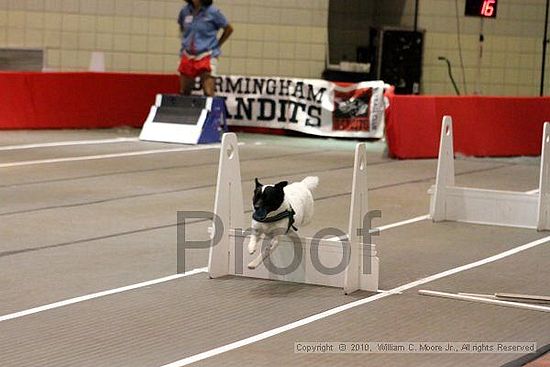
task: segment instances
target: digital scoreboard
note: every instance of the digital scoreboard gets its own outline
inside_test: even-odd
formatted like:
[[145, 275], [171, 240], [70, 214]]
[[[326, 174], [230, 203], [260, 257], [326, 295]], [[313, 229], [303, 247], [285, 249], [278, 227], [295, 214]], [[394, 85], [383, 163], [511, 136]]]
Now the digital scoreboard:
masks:
[[486, 18], [496, 18], [497, 14], [497, 6], [498, 0], [466, 0], [465, 16], [472, 16]]

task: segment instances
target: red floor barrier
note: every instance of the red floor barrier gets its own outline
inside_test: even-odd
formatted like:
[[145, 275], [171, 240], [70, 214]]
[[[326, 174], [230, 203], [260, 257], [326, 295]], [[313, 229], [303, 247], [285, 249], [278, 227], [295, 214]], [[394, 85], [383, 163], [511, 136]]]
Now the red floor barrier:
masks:
[[454, 142], [455, 152], [469, 156], [535, 156], [541, 154], [541, 139], [544, 121], [550, 121], [550, 98], [477, 97], [417, 96], [389, 95], [390, 105], [387, 117], [386, 135], [390, 154], [397, 158], [437, 158], [442, 116], [450, 114], [453, 118]]
[[26, 73], [0, 72], [0, 129], [80, 128], [103, 128], [121, 126], [141, 127], [146, 118], [157, 93], [176, 93], [179, 88], [177, 75], [163, 75], [116, 73]]

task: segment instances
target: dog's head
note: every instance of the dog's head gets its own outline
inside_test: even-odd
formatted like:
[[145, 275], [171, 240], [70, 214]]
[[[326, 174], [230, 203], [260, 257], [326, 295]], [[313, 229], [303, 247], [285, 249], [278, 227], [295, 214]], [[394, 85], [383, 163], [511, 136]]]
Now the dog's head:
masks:
[[283, 181], [273, 185], [262, 185], [256, 177], [255, 182], [255, 188], [253, 200], [254, 212], [253, 217], [260, 220], [265, 219], [269, 213], [278, 209], [282, 204], [284, 200], [284, 187], [288, 185], [288, 181]]

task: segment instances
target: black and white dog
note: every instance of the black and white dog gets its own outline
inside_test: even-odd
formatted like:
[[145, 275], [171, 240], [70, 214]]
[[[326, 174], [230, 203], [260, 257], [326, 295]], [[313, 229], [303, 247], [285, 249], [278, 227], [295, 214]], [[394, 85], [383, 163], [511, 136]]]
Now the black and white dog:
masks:
[[283, 181], [273, 185], [262, 185], [256, 177], [255, 181], [256, 185], [253, 200], [254, 210], [252, 222], [252, 234], [248, 246], [248, 250], [250, 254], [254, 254], [261, 240], [262, 235], [271, 239], [270, 245], [252, 261], [248, 265], [249, 269], [254, 269], [278, 246], [277, 236], [286, 233], [292, 228], [296, 229], [296, 226], [308, 224], [313, 216], [314, 208], [314, 203], [312, 192], [318, 185], [319, 179], [311, 176], [305, 178], [300, 182], [296, 182], [289, 185], [287, 181]]

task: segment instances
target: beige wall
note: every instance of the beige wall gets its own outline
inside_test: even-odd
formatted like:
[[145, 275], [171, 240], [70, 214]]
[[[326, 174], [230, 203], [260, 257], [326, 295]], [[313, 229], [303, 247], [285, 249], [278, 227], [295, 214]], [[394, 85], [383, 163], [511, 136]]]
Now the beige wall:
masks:
[[[182, 0], [161, 1], [157, 0], [0, 0], [0, 47], [14, 47], [43, 48], [47, 49], [46, 64], [47, 69], [68, 71], [89, 69], [91, 51], [105, 52], [107, 71], [125, 71], [175, 73], [178, 63], [179, 33], [176, 21], [179, 10], [183, 4]], [[328, 0], [219, 0], [214, 3], [221, 9], [235, 28], [234, 36], [224, 47], [218, 72], [236, 74], [294, 76], [319, 78], [324, 67]]]
[[[497, 19], [484, 20], [485, 45], [480, 79], [477, 74], [480, 22], [479, 18], [464, 17], [465, 0], [458, 0], [458, 7], [467, 89], [470, 94], [474, 92], [477, 80], [480, 80], [481, 92], [485, 95], [510, 95], [531, 96], [539, 94], [540, 74], [542, 59], [542, 43], [544, 28], [545, 0], [500, 0]], [[455, 94], [446, 72], [445, 64], [437, 60], [438, 56], [445, 56], [451, 60], [455, 77], [461, 90], [464, 91], [460, 66], [457, 38], [455, 0], [420, 0], [419, 13], [419, 27], [426, 30], [423, 77], [423, 92], [427, 94]], [[377, 23], [388, 24], [399, 24], [412, 27], [413, 19], [414, 0], [385, 0]], [[546, 75], [547, 95], [550, 95], [550, 75]], [[406, 6], [394, 6], [396, 2], [406, 1]], [[392, 9], [403, 9], [400, 14], [392, 13]]]

